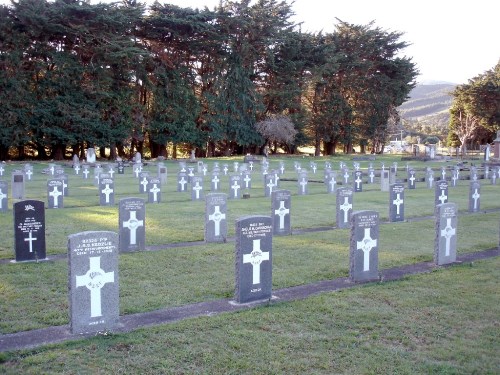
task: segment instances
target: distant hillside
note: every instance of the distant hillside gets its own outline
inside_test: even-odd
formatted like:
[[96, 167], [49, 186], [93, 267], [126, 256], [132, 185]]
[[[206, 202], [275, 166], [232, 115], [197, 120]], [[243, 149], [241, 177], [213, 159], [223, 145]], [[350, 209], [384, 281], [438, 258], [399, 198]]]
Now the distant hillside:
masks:
[[400, 116], [411, 121], [410, 119], [422, 121], [429, 117], [433, 117], [437, 115], [442, 118], [444, 114], [448, 115], [449, 108], [451, 107], [452, 102], [452, 98], [450, 94], [457, 85], [452, 84], [435, 84], [431, 85], [418, 85], [410, 92], [408, 101], [399, 107]]

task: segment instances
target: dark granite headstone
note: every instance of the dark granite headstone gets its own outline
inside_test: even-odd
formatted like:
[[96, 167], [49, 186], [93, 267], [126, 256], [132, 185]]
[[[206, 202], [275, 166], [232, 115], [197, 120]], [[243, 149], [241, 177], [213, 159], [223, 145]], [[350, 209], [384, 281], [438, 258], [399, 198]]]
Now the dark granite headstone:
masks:
[[291, 192], [288, 190], [277, 190], [272, 193], [272, 203], [271, 216], [273, 219], [273, 235], [287, 235], [291, 234]]
[[241, 197], [241, 176], [239, 175], [231, 175], [229, 181], [229, 191], [230, 189], [229, 197], [232, 199], [240, 199]]
[[245, 303], [260, 300], [269, 300], [272, 296], [272, 221], [270, 217], [266, 216], [246, 216], [236, 220], [235, 230], [236, 238], [235, 274], [236, 278], [235, 299], [237, 303]]
[[394, 184], [396, 182], [397, 174], [397, 166], [392, 166], [390, 167], [389, 176], [389, 185]]
[[124, 173], [125, 168], [124, 163], [123, 161], [118, 161], [117, 165], [117, 169], [118, 173], [119, 174], [123, 175]]
[[28, 261], [46, 259], [45, 226], [45, 211], [44, 202], [36, 200], [25, 200], [23, 201], [14, 203], [13, 207], [14, 217], [14, 221], [15, 255], [16, 261]]
[[379, 224], [379, 214], [375, 211], [357, 211], [352, 214], [351, 223], [350, 252], [350, 279], [353, 281], [360, 281], [375, 280], [379, 279], [378, 270]]
[[118, 268], [118, 236], [115, 232], [101, 231], [88, 231], [68, 236], [69, 272], [69, 289], [70, 311], [71, 320], [70, 325], [72, 334], [81, 333], [104, 332], [112, 329], [117, 325], [119, 318], [119, 291]]
[[191, 179], [191, 199], [194, 200], [202, 200], [204, 199], [203, 188], [203, 178], [200, 176], [192, 176]]
[[457, 216], [458, 214], [457, 205], [453, 203], [438, 204], [435, 209], [435, 226], [436, 230], [435, 241], [434, 262], [439, 265], [455, 262], [457, 253], [457, 226], [458, 220]]
[[360, 170], [356, 170], [353, 174], [353, 180], [354, 178], [353, 185], [354, 192], [362, 192], [363, 182], [362, 177], [362, 173]]
[[4, 212], [8, 210], [8, 183], [4, 181], [0, 181], [0, 212]]
[[210, 193], [205, 196], [205, 241], [210, 243], [215, 242], [225, 242], [227, 237], [227, 194], [223, 193]]
[[470, 183], [469, 192], [469, 212], [478, 212], [480, 209], [480, 193], [481, 187], [479, 181], [473, 181]]
[[96, 165], [94, 169], [94, 185], [97, 187], [99, 187], [99, 184], [100, 174], [104, 172], [101, 166], [100, 165]]
[[404, 185], [400, 183], [390, 185], [389, 202], [389, 221], [394, 222], [404, 221], [404, 189], [405, 191]]
[[178, 172], [177, 179], [177, 191], [180, 192], [187, 192], [187, 188], [188, 180], [186, 172]]
[[448, 185], [447, 181], [441, 180], [436, 182], [435, 187], [435, 205], [447, 203], [449, 199], [448, 194]]
[[25, 197], [25, 176], [23, 171], [17, 171], [17, 170], [12, 172], [12, 181], [11, 185], [12, 195], [12, 199], [19, 200], [23, 200]]
[[129, 252], [143, 250], [145, 249], [145, 210], [145, 200], [141, 198], [123, 198], [119, 200], [119, 252]]
[[338, 188], [336, 194], [336, 223], [338, 228], [350, 228], [350, 220], [353, 208], [353, 190], [349, 188]]
[[63, 180], [59, 178], [54, 178], [47, 181], [47, 190], [48, 204], [48, 208], [52, 209], [53, 208], [64, 208]]
[[101, 206], [110, 206], [114, 205], [114, 195], [115, 197], [114, 181], [109, 174], [105, 173], [101, 173], [99, 180], [99, 202]]
[[149, 177], [148, 180], [148, 203], [160, 203], [161, 201], [161, 178], [159, 177]]

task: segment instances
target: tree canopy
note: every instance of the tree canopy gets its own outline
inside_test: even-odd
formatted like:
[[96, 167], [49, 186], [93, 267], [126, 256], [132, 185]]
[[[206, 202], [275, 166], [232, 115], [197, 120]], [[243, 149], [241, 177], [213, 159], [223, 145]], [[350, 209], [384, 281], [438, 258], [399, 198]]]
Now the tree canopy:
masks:
[[[286, 140], [286, 149], [292, 152], [300, 145], [315, 144], [317, 153], [333, 154], [339, 145], [348, 153], [358, 144], [380, 152], [387, 136], [387, 123], [413, 87], [418, 73], [411, 58], [400, 56], [408, 43], [401, 41], [402, 33], [383, 30], [373, 24], [356, 25], [341, 21], [333, 33], [305, 33], [291, 21], [294, 12], [286, 1], [259, 0], [250, 5], [250, 0], [224, 1], [215, 9], [192, 9], [156, 2], [149, 9], [136, 0], [94, 4], [79, 0], [19, 0], [0, 9], [0, 158], [15, 157], [63, 158], [74, 153], [81, 154], [86, 147], [108, 148], [112, 157], [147, 149], [152, 157], [167, 156], [168, 145], [196, 151], [199, 156], [252, 152], [259, 152], [270, 139], [255, 125], [271, 118], [287, 118], [294, 128], [292, 141]], [[483, 124], [494, 128], [496, 119], [489, 119]], [[483, 114], [491, 110], [486, 104], [481, 110]]]

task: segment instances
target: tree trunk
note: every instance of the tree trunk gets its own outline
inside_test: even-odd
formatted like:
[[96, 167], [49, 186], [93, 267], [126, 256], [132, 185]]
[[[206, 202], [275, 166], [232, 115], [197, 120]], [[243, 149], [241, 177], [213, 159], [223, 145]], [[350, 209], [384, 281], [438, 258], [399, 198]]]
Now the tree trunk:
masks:
[[116, 146], [113, 142], [110, 146], [110, 154], [109, 159], [112, 160], [116, 160], [117, 156], [117, 151]]
[[51, 158], [55, 160], [62, 160], [64, 159], [65, 145], [59, 144], [58, 144], [54, 146], [52, 150]]
[[106, 151], [105, 147], [101, 146], [100, 148], [99, 146], [99, 154], [101, 158], [106, 158]]

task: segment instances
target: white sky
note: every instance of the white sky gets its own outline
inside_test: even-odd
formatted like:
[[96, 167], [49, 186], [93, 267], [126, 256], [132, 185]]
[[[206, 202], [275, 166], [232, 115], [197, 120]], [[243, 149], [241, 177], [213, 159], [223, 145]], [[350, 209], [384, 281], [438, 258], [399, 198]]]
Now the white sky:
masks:
[[[420, 74], [418, 82], [443, 81], [460, 84], [494, 67], [500, 59], [500, 27], [499, 23], [500, 0], [475, 0], [471, 1], [443, 0], [420, 0], [416, 1], [394, 0], [295, 0], [293, 7], [296, 15], [294, 21], [303, 23], [303, 31], [333, 31], [336, 18], [349, 23], [366, 25], [371, 21], [375, 21], [375, 25], [388, 31], [403, 32], [402, 40], [412, 44], [402, 53], [415, 61]], [[219, 4], [219, 0], [163, 0], [159, 2], [174, 4], [182, 7], [203, 8], [207, 6], [210, 10]], [[0, 4], [8, 4], [10, 0], [0, 0]], [[150, 5], [154, 0], [141, 0]], [[92, 0], [92, 4], [102, 1]], [[112, 0], [101, 0], [110, 3]]]

